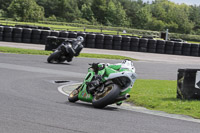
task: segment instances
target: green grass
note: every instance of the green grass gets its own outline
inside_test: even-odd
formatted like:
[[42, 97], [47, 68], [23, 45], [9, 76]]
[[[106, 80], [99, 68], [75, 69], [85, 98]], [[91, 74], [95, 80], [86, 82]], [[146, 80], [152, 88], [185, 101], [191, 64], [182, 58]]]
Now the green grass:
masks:
[[191, 41], [187, 41], [188, 43], [199, 44], [200, 44], [200, 42]]
[[131, 98], [126, 101], [133, 103], [138, 106], [142, 106], [152, 110], [156, 110], [163, 111], [168, 113], [177, 114], [181, 114], [191, 116], [195, 118], [200, 118], [200, 102], [197, 100], [181, 100], [176, 98], [176, 94], [177, 88], [176, 89], [177, 83], [176, 81], [160, 80], [147, 80], [137, 79], [130, 94]]
[[[9, 53], [22, 54], [26, 54], [41, 55], [49, 55], [53, 52], [51, 51], [37, 50], [27, 49], [17, 48], [5, 47], [1, 47], [0, 45], [0, 52], [5, 53]], [[117, 59], [122, 60], [124, 59], [137, 60], [129, 57], [128, 57], [116, 55], [111, 55], [99, 54], [95, 54], [81, 53], [78, 57], [96, 58], [112, 59]]]
[[[0, 23], [4, 25], [6, 25], [15, 26], [16, 24], [21, 25], [31, 25], [36, 26], [49, 27], [53, 30], [63, 30], [76, 31], [80, 31], [84, 32], [84, 27], [77, 27], [64, 25], [60, 25], [46, 24], [38, 23], [24, 22], [20, 22], [10, 21], [0, 20]], [[101, 31], [101, 29], [91, 29], [87, 28], [86, 27], [85, 32], [91, 32], [98, 33], [102, 32], [102, 33], [106, 34], [117, 35], [117, 34], [124, 35], [133, 35], [131, 34], [124, 34], [121, 30], [121, 32], [113, 30], [103, 30]], [[138, 36], [139, 37], [138, 35], [134, 34], [134, 36]]]

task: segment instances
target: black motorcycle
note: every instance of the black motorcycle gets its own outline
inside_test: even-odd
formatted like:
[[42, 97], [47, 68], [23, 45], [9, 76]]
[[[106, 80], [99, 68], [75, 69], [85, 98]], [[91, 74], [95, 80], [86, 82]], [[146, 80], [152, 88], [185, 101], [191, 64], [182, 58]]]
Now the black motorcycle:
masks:
[[48, 63], [62, 63], [66, 61], [69, 62], [71, 62], [73, 57], [76, 56], [78, 56], [83, 48], [82, 42], [84, 41], [84, 38], [80, 36], [78, 36], [77, 39], [64, 41], [61, 45], [58, 46], [58, 48], [56, 48], [54, 52], [47, 58]]

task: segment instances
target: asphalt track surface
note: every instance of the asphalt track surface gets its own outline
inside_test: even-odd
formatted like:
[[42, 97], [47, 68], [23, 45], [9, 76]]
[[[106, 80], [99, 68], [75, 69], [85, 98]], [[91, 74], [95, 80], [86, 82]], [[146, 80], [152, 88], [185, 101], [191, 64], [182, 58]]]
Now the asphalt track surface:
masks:
[[[187, 120], [179, 119], [145, 113], [141, 112], [114, 106], [109, 106], [104, 109], [95, 109], [88, 103], [79, 102], [75, 103], [69, 103], [66, 96], [58, 92], [57, 88], [64, 84], [58, 84], [53, 81], [60, 81], [81, 82], [83, 79], [87, 71], [88, 63], [95, 62], [117, 63], [119, 60], [94, 59], [86, 58], [74, 58], [73, 62], [61, 64], [48, 64], [46, 61], [47, 56], [33, 55], [21, 55], [0, 53], [0, 113], [0, 132], [3, 133], [77, 133], [122, 133], [126, 132], [135, 133], [189, 133], [199, 133], [200, 129], [200, 124], [198, 120], [196, 121], [186, 116], [182, 116], [189, 119]], [[163, 79], [176, 80], [177, 68], [199, 68], [199, 64], [188, 62], [186, 63], [176, 62], [155, 61], [142, 60], [134, 62], [137, 73], [141, 79]]]

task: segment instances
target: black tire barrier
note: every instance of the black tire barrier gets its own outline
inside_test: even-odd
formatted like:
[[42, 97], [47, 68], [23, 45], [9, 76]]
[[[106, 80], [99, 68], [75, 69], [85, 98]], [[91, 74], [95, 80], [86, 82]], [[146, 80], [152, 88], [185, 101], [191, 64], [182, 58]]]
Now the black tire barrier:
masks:
[[173, 54], [174, 48], [174, 42], [172, 41], [166, 41], [165, 46], [165, 53], [168, 54]]
[[15, 27], [13, 29], [13, 34], [22, 34], [23, 30], [23, 28], [19, 28]]
[[200, 97], [200, 81], [197, 80], [198, 76], [198, 73], [196, 72], [200, 72], [200, 69], [178, 69], [177, 82], [177, 98], [181, 99], [185, 99], [189, 100], [194, 99], [198, 99], [199, 101]]
[[105, 48], [103, 47], [104, 45], [104, 35], [102, 34], [96, 34], [95, 47], [96, 48], [101, 49]]
[[3, 32], [4, 30], [4, 26], [0, 26], [0, 32]]
[[12, 35], [13, 27], [11, 27], [5, 26], [3, 32], [3, 41], [12, 42]]
[[113, 38], [113, 49], [116, 50], [121, 50], [122, 49], [121, 44], [122, 46], [122, 36], [118, 35], [114, 35]]
[[43, 44], [45, 44], [46, 40], [47, 37], [50, 36], [51, 32], [50, 30], [42, 30], [41, 33], [40, 43]]
[[86, 47], [89, 48], [95, 48], [95, 42], [96, 34], [91, 33], [87, 33], [86, 38]]
[[[0, 27], [0, 41], [19, 42], [30, 43], [43, 44], [47, 41], [47, 37], [50, 36], [54, 36], [67, 38], [75, 38], [78, 36], [82, 36], [86, 39], [83, 43], [84, 46], [92, 48], [102, 48], [109, 49], [134, 51], [160, 53], [171, 54], [193, 56], [200, 56], [200, 44], [192, 44], [180, 42], [175, 41], [175, 42], [171, 41], [157, 40], [157, 41], [150, 38], [140, 38], [127, 36], [111, 35], [98, 34], [81, 32], [67, 31], [52, 31], [47, 28], [49, 30], [44, 30], [44, 27], [36, 26], [24, 26], [24, 28], [17, 27], [1, 26]], [[89, 37], [86, 36], [88, 35]]]
[[69, 32], [68, 38], [77, 38], [77, 33], [75, 32]]
[[157, 40], [156, 49], [156, 53], [161, 53], [161, 54], [165, 53], [165, 41], [163, 40]]
[[138, 51], [139, 47], [139, 38], [135, 37], [131, 37], [130, 46], [130, 51]]
[[121, 50], [130, 51], [130, 45], [131, 37], [125, 36], [122, 37], [121, 46]]
[[31, 43], [32, 29], [28, 28], [23, 28], [22, 37], [22, 42], [25, 43]]
[[22, 42], [25, 43], [31, 43], [31, 39], [23, 38], [22, 37]]
[[32, 31], [32, 35], [41, 35], [41, 32], [43, 32], [39, 29], [33, 29]]
[[53, 36], [48, 36], [45, 44], [45, 50], [50, 50], [50, 51], [57, 48], [59, 45], [57, 45], [57, 38], [59, 37]]
[[9, 27], [5, 26], [4, 29], [5, 34], [7, 32], [8, 33], [9, 31], [9, 33], [13, 31], [13, 27]]
[[25, 34], [23, 35], [27, 34], [31, 34], [32, 33], [32, 29], [28, 28], [24, 28], [22, 34]]
[[104, 43], [103, 48], [106, 49], [112, 49], [113, 37], [113, 35], [104, 35]]
[[199, 48], [200, 50], [200, 45], [198, 44], [191, 44], [191, 49], [190, 53], [191, 51], [190, 55], [193, 56], [199, 56], [199, 51], [200, 53]]
[[174, 50], [173, 54], [178, 55], [182, 55], [182, 43], [180, 42], [174, 42]]
[[59, 37], [60, 32], [58, 31], [51, 31], [50, 36], [54, 36]]
[[65, 31], [61, 31], [59, 35], [59, 37], [61, 37], [68, 38], [69, 34], [69, 32]]
[[191, 44], [189, 43], [183, 43], [182, 46], [182, 55], [186, 55], [189, 56], [190, 54], [191, 49], [190, 51]]
[[147, 52], [148, 43], [148, 39], [144, 38], [140, 38], [139, 41], [139, 49], [137, 49], [141, 52]]
[[149, 39], [148, 42], [147, 52], [154, 53], [156, 52], [156, 48], [157, 40], [151, 39]]
[[40, 44], [41, 32], [41, 30], [39, 29], [34, 29], [32, 30], [31, 39], [31, 43], [38, 44]]
[[12, 38], [8, 37], [4, 37], [4, 39], [3, 40], [8, 42], [12, 42], [14, 40]]
[[15, 42], [20, 42], [18, 43], [22, 42], [22, 38], [13, 38], [14, 43]]

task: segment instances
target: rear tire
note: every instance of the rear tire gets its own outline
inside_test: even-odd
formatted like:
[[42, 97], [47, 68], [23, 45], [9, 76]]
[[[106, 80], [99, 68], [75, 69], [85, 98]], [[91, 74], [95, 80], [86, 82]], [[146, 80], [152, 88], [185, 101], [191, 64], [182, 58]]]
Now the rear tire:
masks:
[[119, 96], [120, 92], [120, 87], [118, 85], [114, 84], [110, 84], [106, 86], [105, 87], [103, 92], [96, 95], [94, 97], [92, 101], [92, 105], [96, 108], [103, 108], [108, 105], [114, 103], [115, 99]]
[[62, 52], [58, 51], [53, 53], [47, 58], [48, 63], [58, 63], [59, 61], [58, 60], [61, 53]]

